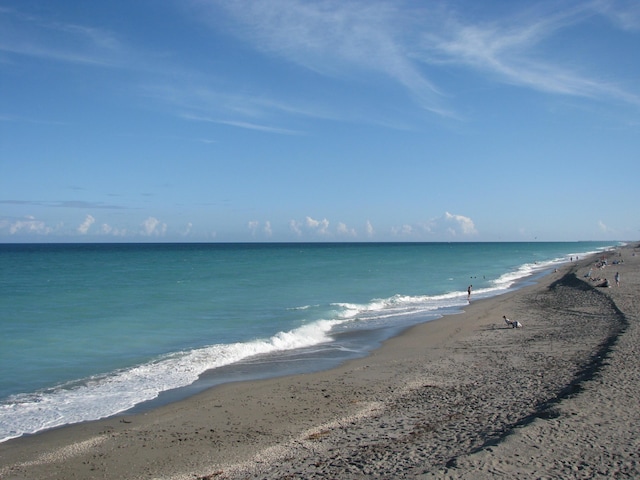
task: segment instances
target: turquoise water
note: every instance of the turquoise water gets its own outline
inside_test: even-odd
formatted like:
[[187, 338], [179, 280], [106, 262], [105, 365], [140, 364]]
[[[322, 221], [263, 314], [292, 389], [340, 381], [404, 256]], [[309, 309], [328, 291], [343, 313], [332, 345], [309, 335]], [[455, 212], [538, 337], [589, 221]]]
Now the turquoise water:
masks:
[[188, 386], [204, 386], [253, 375], [275, 375], [324, 367], [345, 359], [366, 354], [382, 340], [411, 325], [463, 308], [467, 303], [467, 285], [473, 284], [473, 299], [505, 293], [521, 281], [574, 257], [612, 246], [611, 242], [581, 242], [571, 243], [290, 244], [180, 244], [0, 245], [0, 441], [52, 427], [112, 415]]

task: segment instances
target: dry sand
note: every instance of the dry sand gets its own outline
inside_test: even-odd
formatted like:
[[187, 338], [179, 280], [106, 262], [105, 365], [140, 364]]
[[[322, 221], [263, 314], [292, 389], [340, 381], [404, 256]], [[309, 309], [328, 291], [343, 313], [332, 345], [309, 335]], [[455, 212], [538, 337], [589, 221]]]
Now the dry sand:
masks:
[[[369, 356], [324, 372], [224, 385], [182, 401], [139, 415], [117, 417], [58, 429], [0, 444], [0, 479], [277, 479], [314, 478], [345, 479], [386, 478], [463, 479], [514, 478], [640, 478], [640, 334], [639, 321], [640, 251], [633, 244], [608, 255], [609, 261], [624, 260], [621, 265], [611, 265], [593, 274], [612, 280], [616, 270], [621, 273], [621, 287], [600, 288], [584, 277], [597, 258], [585, 258], [541, 279], [537, 284], [488, 300], [472, 301], [465, 313], [420, 325], [390, 340]], [[502, 321], [502, 314], [521, 322], [525, 327], [511, 330]]]

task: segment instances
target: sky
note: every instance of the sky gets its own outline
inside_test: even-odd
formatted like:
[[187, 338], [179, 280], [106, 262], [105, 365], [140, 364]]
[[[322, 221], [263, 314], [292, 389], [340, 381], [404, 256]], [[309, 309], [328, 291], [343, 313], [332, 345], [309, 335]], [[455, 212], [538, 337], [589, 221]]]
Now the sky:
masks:
[[547, 1], [449, 0], [223, 1], [209, 0], [0, 0], [0, 242], [219, 242], [524, 241], [637, 240], [640, 236], [640, 5], [637, 0], [555, 0]]

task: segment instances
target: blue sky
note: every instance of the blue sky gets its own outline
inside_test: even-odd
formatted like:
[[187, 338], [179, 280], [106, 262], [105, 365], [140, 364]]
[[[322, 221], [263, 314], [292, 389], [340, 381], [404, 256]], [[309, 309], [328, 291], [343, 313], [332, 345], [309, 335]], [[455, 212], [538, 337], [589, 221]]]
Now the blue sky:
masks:
[[640, 1], [609, 1], [314, 1], [114, 0], [106, 2], [79, 0], [0, 0], [0, 242], [287, 241], [441, 241], [634, 240], [640, 238]]

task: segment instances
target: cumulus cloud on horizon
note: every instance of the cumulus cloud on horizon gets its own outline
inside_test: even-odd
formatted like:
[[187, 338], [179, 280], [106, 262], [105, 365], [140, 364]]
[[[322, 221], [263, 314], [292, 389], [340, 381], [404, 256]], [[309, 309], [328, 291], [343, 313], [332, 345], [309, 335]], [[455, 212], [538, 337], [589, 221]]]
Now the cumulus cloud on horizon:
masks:
[[153, 217], [149, 217], [142, 223], [143, 233], [146, 236], [162, 236], [166, 233], [167, 229], [167, 224], [161, 222], [157, 218]]
[[461, 215], [455, 215], [445, 211], [445, 215], [440, 220], [441, 224], [446, 225], [446, 228], [449, 233], [455, 236], [460, 235], [475, 235], [478, 233], [471, 218]]
[[95, 223], [95, 219], [92, 215], [88, 214], [82, 224], [77, 228], [78, 233], [82, 235], [86, 235], [91, 226]]
[[271, 223], [270, 221], [265, 221], [261, 229], [261, 224], [258, 220], [249, 221], [247, 225], [252, 236], [252, 237], [256, 237], [258, 233], [262, 233], [269, 239], [273, 234]]
[[425, 234], [430, 238], [439, 238], [437, 239], [467, 237], [476, 236], [478, 232], [472, 219], [467, 216], [445, 212], [442, 216], [432, 219], [424, 224], [416, 225], [406, 224], [399, 226], [395, 226], [391, 228], [391, 234], [396, 237], [409, 238], [422, 238]]
[[[293, 219], [289, 221], [289, 227], [290, 231], [299, 237], [306, 235], [313, 237], [332, 238], [330, 237], [350, 238], [354, 238], [358, 237], [358, 233], [357, 229], [349, 226], [343, 222], [338, 222], [335, 227], [331, 229], [331, 222], [326, 218], [319, 220], [307, 215], [303, 222]], [[369, 236], [373, 235], [373, 228], [368, 221], [366, 228]]]
[[23, 218], [14, 220], [5, 219], [0, 221], [0, 230], [7, 230], [11, 236], [23, 233], [29, 234], [46, 235], [50, 234], [54, 229], [48, 226], [47, 226], [45, 222], [37, 219], [32, 216], [27, 216]]

